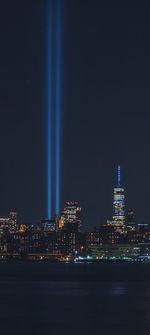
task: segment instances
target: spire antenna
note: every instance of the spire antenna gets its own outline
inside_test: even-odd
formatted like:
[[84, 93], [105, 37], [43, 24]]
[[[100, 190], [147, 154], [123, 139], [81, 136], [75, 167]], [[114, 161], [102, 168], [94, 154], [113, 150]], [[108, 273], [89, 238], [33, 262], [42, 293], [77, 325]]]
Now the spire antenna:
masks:
[[118, 188], [120, 188], [121, 182], [121, 169], [119, 164], [118, 167], [118, 173], [117, 178], [118, 186], [117, 184]]

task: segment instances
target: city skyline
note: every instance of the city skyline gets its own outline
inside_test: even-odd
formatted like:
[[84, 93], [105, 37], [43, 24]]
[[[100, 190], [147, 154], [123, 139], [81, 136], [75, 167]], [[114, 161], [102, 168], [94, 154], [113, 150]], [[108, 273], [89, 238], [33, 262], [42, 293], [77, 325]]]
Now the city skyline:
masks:
[[[77, 199], [84, 210], [85, 226], [90, 229], [94, 213], [97, 225], [112, 216], [112, 191], [114, 187], [114, 169], [118, 162], [122, 166], [127, 208], [134, 208], [139, 221], [150, 221], [149, 205], [150, 161], [148, 156], [149, 148], [149, 79], [150, 75], [148, 39], [150, 30], [147, 7], [138, 7], [134, 10], [130, 7], [113, 7], [110, 1], [107, 8], [97, 0], [92, 4], [87, 0], [85, 11], [84, 1], [64, 0], [61, 10], [62, 55], [61, 60], [61, 134], [60, 138], [61, 148], [61, 184], [60, 209], [67, 199]], [[0, 148], [2, 162], [0, 169], [0, 180], [1, 190], [0, 194], [1, 212], [6, 213], [11, 208], [16, 208], [19, 213], [23, 213], [26, 222], [35, 221], [40, 217], [47, 216], [47, 97], [48, 24], [48, 2], [34, 1], [16, 1], [8, 1], [10, 9], [9, 14], [7, 5], [3, 2], [1, 12], [1, 54], [0, 71], [1, 75], [0, 84], [1, 121]], [[56, 30], [56, 2], [52, 1], [54, 11], [52, 28], [55, 36]], [[53, 66], [53, 87], [55, 87], [55, 66]], [[53, 45], [53, 59], [55, 60], [56, 45]], [[55, 122], [52, 122], [52, 128], [55, 134]], [[57, 97], [53, 96], [54, 104]], [[55, 199], [55, 186], [53, 192]]]
[[[93, 219], [92, 223], [89, 228], [93, 229], [99, 227], [105, 224], [112, 224], [119, 232], [123, 231], [124, 226], [127, 226], [130, 222], [129, 226], [136, 226], [143, 224], [149, 224], [149, 222], [144, 222], [143, 220], [140, 222], [135, 213], [135, 209], [132, 207], [126, 207], [126, 199], [124, 189], [122, 182], [122, 170], [120, 165], [117, 165], [114, 171], [114, 182], [112, 202], [112, 211], [111, 216], [107, 215], [104, 222], [99, 222], [98, 225], [95, 225], [94, 216], [93, 212]], [[19, 224], [35, 224], [41, 220], [44, 222], [51, 221], [60, 220], [60, 226], [64, 224], [63, 218], [68, 206], [73, 210], [71, 216], [75, 214], [76, 210], [81, 212], [80, 204], [77, 200], [71, 199], [67, 199], [63, 205], [59, 213], [55, 213], [50, 217], [46, 216], [40, 217], [35, 221], [29, 220], [31, 221], [25, 221], [22, 213], [18, 213], [15, 209], [11, 209], [10, 213], [16, 212], [19, 216], [21, 220]], [[82, 219], [82, 227], [85, 232], [87, 228], [86, 224], [85, 226], [86, 215]], [[7, 217], [5, 212], [5, 215], [0, 216], [1, 218], [7, 221]], [[84, 213], [84, 208], [82, 208], [82, 209]], [[136, 215], [136, 220], [134, 219]]]
[[92, 333], [110, 335], [125, 334], [148, 335], [150, 326], [150, 298], [149, 294], [150, 264], [150, 160], [149, 153], [150, 133], [149, 129], [150, 121], [150, 41], [150, 3], [119, 2], [94, 0], [1, 0], [0, 15], [0, 154], [0, 303], [1, 310], [0, 319], [1, 330], [3, 334], [27, 335], [34, 334], [39, 335], [56, 334], [87, 335]]

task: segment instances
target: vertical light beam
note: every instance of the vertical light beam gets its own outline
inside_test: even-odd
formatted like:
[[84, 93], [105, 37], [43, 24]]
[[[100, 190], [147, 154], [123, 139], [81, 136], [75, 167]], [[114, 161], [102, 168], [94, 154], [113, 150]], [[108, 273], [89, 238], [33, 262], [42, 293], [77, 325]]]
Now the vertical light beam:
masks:
[[48, 31], [47, 33], [48, 37], [47, 46], [48, 44], [47, 55], [47, 217], [50, 219], [52, 215], [52, 28], [51, 30], [52, 25], [51, 22], [52, 16], [51, 12], [52, 8], [51, 4], [51, 0], [48, 0], [48, 11], [47, 9], [48, 17]]
[[55, 156], [56, 162], [56, 175], [55, 196], [55, 208], [56, 214], [60, 214], [60, 170], [61, 152], [60, 148], [61, 132], [61, 0], [57, 0], [56, 7], [56, 100], [55, 104], [56, 110], [56, 140], [55, 138], [56, 146], [56, 152]]

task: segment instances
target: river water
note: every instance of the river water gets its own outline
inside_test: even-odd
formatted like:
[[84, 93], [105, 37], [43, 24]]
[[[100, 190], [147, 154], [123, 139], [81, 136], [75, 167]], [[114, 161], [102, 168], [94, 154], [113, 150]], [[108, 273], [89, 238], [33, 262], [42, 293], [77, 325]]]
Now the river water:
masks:
[[150, 335], [150, 265], [120, 264], [99, 264], [95, 265], [89, 264], [84, 265], [80, 264], [69, 265], [49, 264], [8, 263], [6, 264], [0, 264], [0, 330], [1, 334], [15, 334], [19, 335], [30, 334], [41, 335], [54, 334], [74, 334], [125, 335], [135, 334]]

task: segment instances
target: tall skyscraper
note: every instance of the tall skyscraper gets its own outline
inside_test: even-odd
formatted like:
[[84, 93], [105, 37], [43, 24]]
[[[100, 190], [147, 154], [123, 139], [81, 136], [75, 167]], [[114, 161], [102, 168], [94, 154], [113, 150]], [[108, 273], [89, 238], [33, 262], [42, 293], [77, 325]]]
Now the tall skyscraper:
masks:
[[79, 206], [78, 202], [73, 201], [70, 201], [66, 202], [65, 206], [62, 212], [61, 219], [62, 220], [64, 220], [64, 229], [65, 229], [72, 232], [80, 232], [81, 230], [81, 209]]
[[125, 223], [125, 205], [124, 188], [121, 187], [121, 171], [120, 166], [118, 166], [117, 183], [117, 187], [114, 188], [113, 203], [113, 223], [118, 231], [123, 231]]

